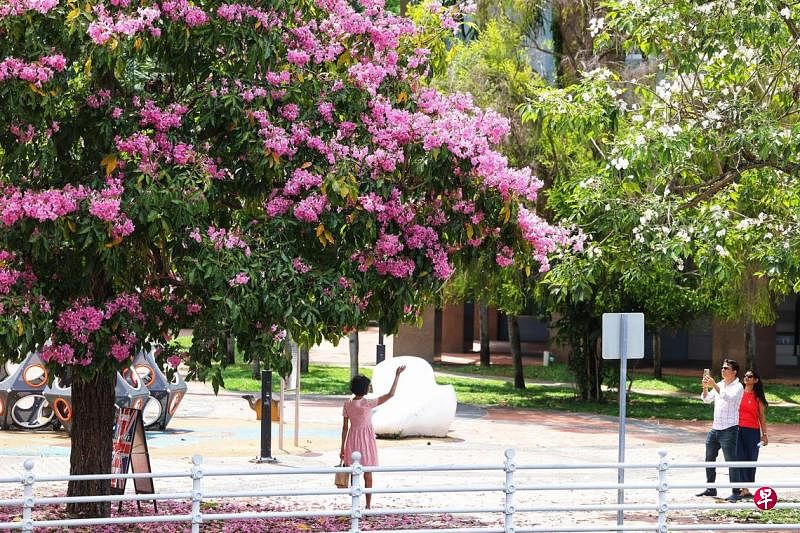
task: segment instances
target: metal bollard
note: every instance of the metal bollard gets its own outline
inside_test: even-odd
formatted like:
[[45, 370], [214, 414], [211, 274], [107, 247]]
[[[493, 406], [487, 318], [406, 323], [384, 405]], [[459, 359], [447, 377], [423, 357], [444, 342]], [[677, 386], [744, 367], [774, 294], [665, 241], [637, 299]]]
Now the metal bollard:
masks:
[[360, 498], [363, 493], [362, 478], [363, 468], [360, 463], [361, 454], [357, 451], [352, 453], [351, 474], [351, 529], [351, 533], [360, 533], [360, 520], [362, 513], [360, 506]]
[[668, 529], [667, 524], [667, 513], [668, 509], [667, 494], [669, 487], [667, 480], [667, 476], [669, 464], [666, 458], [667, 450], [659, 450], [658, 453], [660, 457], [658, 469], [658, 476], [659, 480], [658, 485], [658, 533], [667, 533]]
[[514, 482], [514, 473], [516, 466], [514, 461], [515, 453], [514, 449], [507, 449], [504, 453], [506, 458], [504, 465], [504, 470], [506, 474], [504, 487], [505, 497], [504, 526], [505, 533], [514, 533], [515, 529], [514, 524], [514, 515], [515, 511], [514, 500], [515, 487]]
[[192, 458], [192, 463], [191, 476], [193, 481], [192, 488], [192, 511], [191, 509], [192, 524], [191, 529], [193, 533], [199, 533], [202, 522], [202, 515], [200, 510], [202, 497], [202, 479], [204, 475], [202, 465], [202, 456], [195, 454]]
[[33, 521], [32, 516], [34, 504], [33, 491], [35, 480], [35, 476], [33, 472], [34, 462], [30, 458], [24, 462], [25, 472], [22, 477], [23, 489], [23, 504], [22, 531], [29, 532], [33, 532]]

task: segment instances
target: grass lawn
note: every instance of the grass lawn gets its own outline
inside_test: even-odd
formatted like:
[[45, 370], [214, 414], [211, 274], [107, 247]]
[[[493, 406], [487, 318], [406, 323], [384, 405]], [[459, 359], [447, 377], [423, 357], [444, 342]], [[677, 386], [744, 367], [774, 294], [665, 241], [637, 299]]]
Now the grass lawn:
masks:
[[[608, 392], [606, 401], [602, 403], [578, 401], [567, 367], [561, 363], [547, 367], [533, 366], [524, 368], [528, 388], [520, 390], [504, 379], [512, 375], [512, 368], [496, 366], [487, 369], [466, 365], [435, 365], [434, 370], [441, 372], [456, 372], [475, 376], [437, 375], [437, 383], [452, 384], [456, 392], [458, 402], [483, 406], [502, 406], [591, 413], [618, 416], [617, 394], [613, 391]], [[714, 410], [698, 400], [697, 379], [665, 375], [663, 380], [634, 376], [634, 391], [630, 394], [627, 411], [629, 417], [642, 419], [655, 418], [685, 420], [711, 420]], [[301, 391], [307, 394], [342, 395], [349, 394], [349, 369], [345, 367], [310, 365], [310, 372], [301, 376]], [[255, 392], [260, 390], [260, 381], [251, 378], [249, 365], [237, 364], [227, 367], [223, 372], [226, 390]], [[800, 423], [800, 407], [788, 406], [774, 406], [769, 409], [769, 421], [776, 423]], [[769, 399], [800, 403], [800, 388], [780, 385], [769, 386], [771, 393]], [[658, 395], [659, 391], [682, 393], [687, 395]], [[360, 370], [370, 377], [372, 368]], [[278, 391], [278, 383], [275, 379], [273, 390]]]

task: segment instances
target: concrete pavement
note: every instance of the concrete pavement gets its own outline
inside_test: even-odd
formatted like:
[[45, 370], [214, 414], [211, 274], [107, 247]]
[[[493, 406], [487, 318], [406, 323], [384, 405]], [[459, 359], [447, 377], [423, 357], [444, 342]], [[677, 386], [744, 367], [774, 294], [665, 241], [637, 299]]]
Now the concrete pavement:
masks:
[[[418, 438], [378, 441], [381, 465], [502, 464], [504, 449], [515, 448], [517, 464], [570, 463], [582, 462], [603, 463], [617, 461], [618, 427], [616, 417], [461, 405], [447, 438]], [[238, 393], [223, 391], [215, 396], [209, 385], [191, 381], [188, 392], [166, 432], [148, 432], [147, 436], [153, 471], [188, 470], [192, 455], [201, 454], [207, 469], [243, 468], [267, 472], [277, 465], [251, 463], [259, 453], [260, 425], [251, 409]], [[287, 398], [283, 411], [287, 420], [281, 446], [278, 423], [273, 423], [272, 452], [281, 467], [327, 467], [338, 463], [342, 405], [346, 397], [300, 397], [300, 422], [295, 426], [293, 397]], [[626, 458], [629, 462], [656, 463], [659, 449], [666, 449], [672, 462], [702, 461], [707, 422], [676, 422], [660, 420], [655, 417], [647, 420], [627, 420]], [[21, 472], [24, 459], [34, 458], [36, 474], [67, 474], [69, 467], [69, 439], [64, 432], [0, 431], [0, 478]], [[458, 494], [413, 492], [408, 494], [375, 495], [376, 508], [471, 506], [502, 506], [503, 496], [499, 493]], [[505, 475], [501, 472], [490, 474], [433, 472], [429, 473], [375, 473], [375, 487], [456, 486], [492, 483], [500, 485]], [[516, 493], [517, 506], [570, 503], [616, 503], [616, 490], [582, 491], [552, 490]], [[519, 471], [517, 484], [616, 482], [616, 470]], [[800, 454], [800, 433], [796, 426], [770, 426], [770, 445], [762, 450], [761, 461], [796, 461]], [[294, 488], [332, 488], [332, 476], [281, 476], [279, 485]], [[311, 509], [349, 506], [348, 496], [303, 497], [291, 503], [294, 508]], [[562, 513], [519, 515], [517, 524], [563, 524], [567, 516]], [[759, 482], [791, 481], [800, 478], [798, 471], [761, 468], [758, 472]], [[703, 483], [702, 469], [670, 471], [671, 483]], [[191, 490], [188, 479], [161, 479], [154, 482], [158, 492]], [[233, 490], [243, 486], [240, 478], [205, 478], [209, 490]], [[672, 489], [669, 498], [698, 503], [702, 500], [693, 496], [697, 489]], [[654, 502], [655, 491], [627, 491], [627, 501]], [[656, 481], [655, 469], [627, 475], [626, 480], [640, 479], [649, 483]], [[337, 355], [327, 352], [330, 364], [342, 364], [342, 355], [347, 353], [346, 339]], [[595, 523], [598, 513], [586, 516], [575, 514], [568, 518], [579, 523]], [[800, 498], [798, 491], [782, 491], [783, 498]], [[718, 481], [727, 482], [727, 469], [719, 469]], [[499, 516], [482, 516], [487, 522], [498, 523]], [[641, 520], [653, 520], [647, 513], [636, 513]], [[10, 487], [0, 487], [0, 495], [9, 495]], [[276, 481], [261, 479], [266, 488]], [[321, 362], [312, 350], [311, 362]], [[299, 437], [295, 446], [294, 431], [297, 426]], [[53, 491], [63, 491], [63, 487], [49, 487]], [[614, 520], [609, 512], [603, 519]]]

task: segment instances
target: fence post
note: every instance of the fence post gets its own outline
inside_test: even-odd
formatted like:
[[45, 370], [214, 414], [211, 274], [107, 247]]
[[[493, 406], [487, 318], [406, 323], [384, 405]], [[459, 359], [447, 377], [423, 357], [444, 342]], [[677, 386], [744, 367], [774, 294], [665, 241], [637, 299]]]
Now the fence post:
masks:
[[360, 533], [360, 525], [359, 521], [362, 515], [360, 504], [360, 498], [363, 492], [362, 479], [363, 468], [360, 463], [361, 453], [355, 450], [350, 458], [352, 459], [351, 466], [352, 470], [351, 475], [351, 528], [350, 533]]
[[505, 479], [504, 491], [505, 495], [504, 528], [506, 533], [514, 533], [514, 512], [515, 514], [514, 497], [515, 488], [514, 481], [514, 473], [516, 466], [514, 461], [515, 449], [508, 449], [504, 452], [506, 459], [504, 463]]
[[[199, 533], [202, 520], [202, 516], [200, 507], [202, 498], [202, 479], [204, 474], [202, 466], [202, 456], [195, 454], [192, 458], [191, 476], [193, 481], [192, 488], [191, 529], [192, 533]], [[269, 415], [269, 411], [266, 411], [265, 417]]]
[[658, 451], [660, 457], [658, 469], [658, 529], [658, 533], [667, 533], [668, 529], [667, 524], [667, 513], [668, 509], [667, 496], [667, 492], [669, 487], [667, 479], [669, 464], [666, 458], [667, 451], [662, 449]]
[[32, 516], [34, 504], [33, 491], [35, 480], [35, 476], [33, 472], [34, 462], [30, 458], [24, 462], [25, 472], [22, 477], [23, 489], [23, 504], [22, 531], [29, 532], [33, 532], [33, 523]]

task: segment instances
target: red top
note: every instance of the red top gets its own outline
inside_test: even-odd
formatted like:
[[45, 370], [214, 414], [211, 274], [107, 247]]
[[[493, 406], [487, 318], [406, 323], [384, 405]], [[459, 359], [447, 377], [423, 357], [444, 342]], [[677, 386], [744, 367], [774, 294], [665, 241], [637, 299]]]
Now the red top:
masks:
[[754, 392], [745, 391], [742, 397], [739, 409], [739, 426], [749, 428], [756, 429], [760, 429], [759, 415], [759, 401]]

